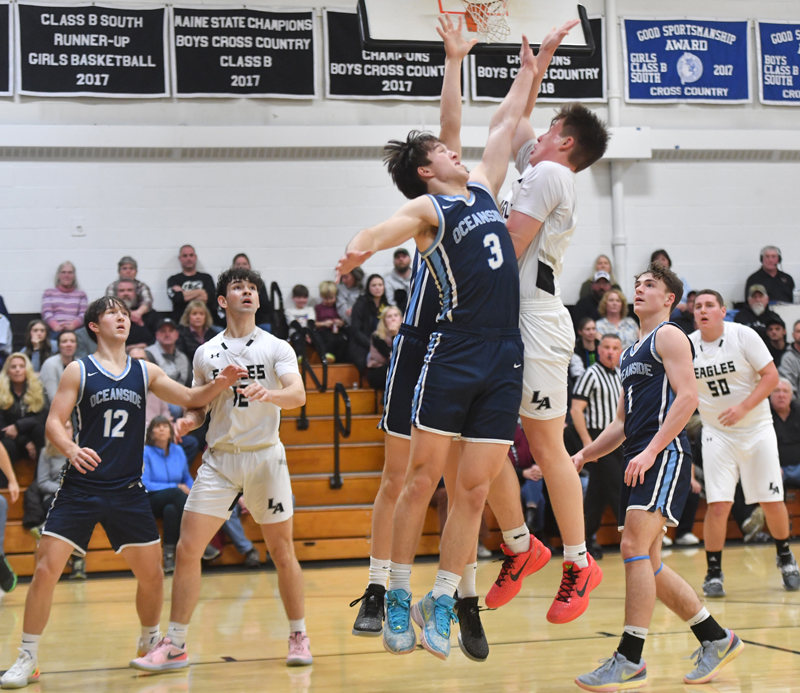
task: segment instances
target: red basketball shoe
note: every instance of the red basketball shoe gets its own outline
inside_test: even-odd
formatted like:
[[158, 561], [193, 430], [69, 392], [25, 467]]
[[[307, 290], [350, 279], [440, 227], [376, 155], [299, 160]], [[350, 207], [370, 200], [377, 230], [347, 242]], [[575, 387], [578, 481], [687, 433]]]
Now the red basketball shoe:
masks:
[[550, 559], [551, 553], [549, 549], [531, 534], [529, 551], [516, 554], [512, 553], [505, 544], [501, 544], [501, 548], [506, 556], [497, 579], [485, 597], [485, 605], [490, 608], [498, 608], [510, 602], [520, 591], [524, 577], [533, 574], [545, 566]]
[[602, 581], [602, 571], [591, 556], [587, 552], [588, 566], [582, 569], [570, 561], [564, 561], [562, 580], [558, 593], [547, 615], [547, 619], [550, 623], [557, 624], [567, 623], [580, 617], [588, 608], [590, 592]]

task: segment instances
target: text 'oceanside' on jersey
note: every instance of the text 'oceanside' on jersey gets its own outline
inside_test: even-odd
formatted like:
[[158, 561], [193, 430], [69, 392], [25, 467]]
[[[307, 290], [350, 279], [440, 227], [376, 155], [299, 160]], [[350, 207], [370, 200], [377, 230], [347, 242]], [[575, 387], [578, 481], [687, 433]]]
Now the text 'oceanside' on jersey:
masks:
[[620, 377], [623, 380], [633, 375], [643, 375], [649, 377], [653, 377], [652, 366], [648, 363], [634, 362], [621, 370]]
[[493, 222], [499, 222], [504, 223], [504, 219], [498, 210], [487, 210], [474, 213], [467, 216], [453, 229], [453, 237], [456, 245], [473, 229], [481, 225]]
[[89, 398], [90, 406], [94, 407], [102, 403], [112, 401], [120, 401], [132, 403], [138, 408], [142, 409], [142, 399], [141, 395], [131, 390], [123, 388], [108, 388], [94, 394]]

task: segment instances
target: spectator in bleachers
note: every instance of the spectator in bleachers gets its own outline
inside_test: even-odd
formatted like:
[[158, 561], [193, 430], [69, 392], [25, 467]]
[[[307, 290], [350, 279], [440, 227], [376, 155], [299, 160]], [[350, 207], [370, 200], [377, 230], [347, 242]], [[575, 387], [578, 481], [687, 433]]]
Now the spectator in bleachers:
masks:
[[[36, 481], [38, 486], [42, 521], [38, 527], [34, 528], [31, 532], [37, 540], [41, 537], [41, 526], [42, 526], [53, 499], [60, 486], [62, 471], [68, 459], [48, 440], [40, 453], [36, 471]], [[72, 421], [68, 420], [65, 425], [68, 435], [73, 436]]]
[[383, 310], [378, 321], [378, 325], [371, 339], [370, 349], [367, 357], [366, 366], [367, 379], [371, 388], [384, 391], [389, 361], [390, 361], [393, 341], [399, 331], [403, 316], [399, 308], [395, 306], [389, 306]]
[[77, 347], [75, 355], [75, 359], [78, 360], [84, 358], [89, 355], [94, 354], [97, 350], [97, 343], [90, 338], [86, 327], [81, 327], [75, 330], [75, 333], [77, 341]]
[[214, 337], [218, 333], [212, 328], [213, 318], [206, 304], [198, 299], [189, 303], [180, 319], [179, 336], [176, 347], [187, 356], [192, 363], [196, 351], [202, 345]]
[[787, 344], [786, 339], [787, 334], [785, 324], [783, 320], [778, 314], [773, 317], [768, 317], [765, 321], [767, 340], [767, 347], [777, 367], [781, 367], [780, 366], [784, 353], [790, 348]]
[[32, 367], [29, 359], [24, 354], [17, 352], [10, 355], [0, 372], [0, 441], [13, 463], [24, 458], [36, 460], [45, 440], [45, 426], [48, 410], [47, 399], [41, 382]]
[[[684, 287], [684, 293], [680, 300], [673, 310], [672, 317], [678, 317], [687, 307], [688, 292], [692, 289], [685, 277], [680, 277]], [[651, 254], [650, 263], [657, 262], [672, 270], [672, 263], [670, 257], [665, 249], [657, 249]]]
[[58, 384], [66, 366], [74, 360], [77, 347], [77, 340], [74, 330], [64, 330], [58, 336], [58, 353], [48, 358], [42, 366], [39, 376], [49, 401], [52, 401], [58, 388]]
[[324, 281], [319, 284], [320, 302], [314, 306], [315, 316], [315, 328], [321, 339], [329, 362], [341, 362], [345, 360], [347, 351], [347, 342], [343, 328], [344, 322], [339, 315], [336, 307], [337, 285], [331, 281]]
[[593, 271], [587, 279], [581, 286], [579, 296], [579, 300], [591, 295], [592, 285], [595, 273], [601, 271], [608, 273], [611, 282], [612, 288], [618, 289], [620, 288], [613, 272], [611, 260], [605, 255], [599, 255], [595, 261]]
[[774, 426], [778, 442], [779, 455], [783, 479], [786, 486], [800, 488], [800, 405], [792, 401], [793, 393], [791, 383], [786, 379], [781, 377], [776, 387], [770, 395], [770, 402]]
[[[584, 447], [597, 438], [614, 420], [622, 388], [618, 367], [623, 348], [620, 338], [615, 334], [605, 334], [600, 341], [597, 362], [587, 368], [574, 387], [571, 409], [571, 419]], [[610, 506], [615, 517], [619, 521], [620, 490], [623, 485], [624, 459], [621, 446], [609, 454], [589, 464], [589, 480], [584, 499], [585, 529], [589, 553], [596, 559], [602, 558], [602, 550], [594, 538], [601, 525], [602, 517], [606, 507]]]
[[243, 513], [247, 512], [243, 499], [240, 497], [234, 507], [230, 517], [222, 526], [222, 530], [234, 546], [238, 553], [245, 556], [244, 566], [247, 568], [257, 568], [261, 565], [259, 552], [253, 545], [246, 535], [242, 524], [241, 517]]
[[123, 256], [118, 263], [118, 279], [110, 284], [106, 289], [106, 295], [120, 297], [118, 290], [119, 281], [132, 281], [134, 288], [134, 297], [125, 301], [131, 313], [130, 317], [132, 325], [136, 325], [153, 330], [157, 317], [152, 311], [153, 302], [151, 290], [146, 284], [137, 279], [138, 266], [136, 260], [129, 256]]
[[[8, 509], [8, 503], [4, 496], [0, 495], [0, 595], [13, 591], [17, 583], [17, 577], [4, 554], [4, 539]], [[19, 486], [9, 457], [4, 448], [0, 445], [0, 475], [8, 480], [8, 491], [12, 503], [16, 503], [19, 497]]]
[[163, 518], [163, 560], [165, 573], [173, 573], [175, 565], [175, 552], [179, 537], [181, 521], [186, 500], [193, 483], [185, 455], [181, 447], [174, 443], [174, 434], [171, 422], [164, 417], [156, 417], [148, 424], [144, 450], [144, 466], [142, 478], [155, 518]]
[[[176, 323], [170, 318], [162, 318], [157, 325], [156, 334], [156, 342], [145, 350], [148, 359], [155, 363], [173, 380], [185, 386], [190, 386], [192, 375], [192, 364], [187, 355], [177, 348], [179, 334]], [[180, 418], [183, 413], [182, 408], [177, 405], [169, 405], [174, 420]]]
[[623, 350], [637, 342], [639, 326], [633, 318], [627, 316], [628, 310], [627, 300], [621, 290], [611, 288], [602, 298], [598, 307], [598, 311], [602, 317], [596, 321], [596, 332], [601, 337], [607, 334], [616, 334], [620, 338]]
[[190, 245], [185, 245], [180, 248], [178, 258], [182, 268], [182, 273], [170, 276], [167, 282], [167, 293], [172, 303], [172, 318], [177, 324], [189, 303], [194, 300], [200, 300], [206, 303], [210, 313], [216, 318], [217, 312], [217, 305], [214, 280], [209, 274], [196, 271], [197, 257], [194, 247]]
[[686, 309], [680, 313], [679, 317], [673, 317], [672, 321], [679, 325], [684, 332], [688, 335], [695, 331], [696, 329], [694, 314], [694, 301], [697, 291], [691, 291], [687, 293], [687, 298]]
[[577, 325], [578, 337], [573, 354], [570, 361], [569, 376], [573, 385], [584, 373], [588, 367], [594, 364], [597, 360], [597, 349], [600, 343], [597, 339], [596, 324], [594, 320], [585, 316]]
[[795, 283], [790, 275], [778, 269], [782, 259], [780, 250], [774, 246], [765, 246], [760, 253], [761, 268], [747, 278], [745, 289], [745, 299], [749, 298], [751, 285], [759, 285], [765, 288], [765, 292], [773, 302], [792, 303]]
[[84, 314], [88, 306], [88, 300], [86, 294], [78, 288], [78, 284], [75, 267], [71, 262], [67, 261], [60, 264], [55, 277], [54, 287], [46, 289], [43, 293], [41, 315], [46, 324], [56, 334], [65, 329], [76, 329], [83, 326]]
[[[256, 325], [262, 329], [272, 332], [273, 314], [273, 307], [267, 289], [267, 283], [262, 277], [263, 283], [258, 292], [259, 300], [259, 307], [256, 313]], [[244, 268], [250, 270], [252, 269], [249, 257], [244, 253], [240, 253], [233, 257], [232, 268]]]
[[338, 313], [344, 321], [346, 325], [350, 325], [352, 310], [363, 289], [364, 272], [359, 266], [350, 272], [342, 275], [338, 284], [337, 299], [336, 304]]
[[545, 485], [541, 469], [535, 461], [531, 453], [529, 444], [522, 428], [521, 421], [518, 421], [513, 443], [509, 448], [508, 455], [520, 482], [521, 496], [524, 511], [525, 523], [531, 533], [544, 543], [549, 546], [549, 541], [544, 535], [546, 499], [545, 494]]
[[746, 325], [754, 329], [767, 343], [766, 324], [766, 320], [773, 320], [779, 316], [768, 308], [769, 297], [765, 288], [763, 285], [754, 284], [749, 287], [748, 291], [749, 295], [747, 305], [738, 311], [734, 318], [734, 322]]
[[10, 314], [5, 304], [4, 300], [2, 296], [0, 296], [0, 313], [10, 320]]
[[315, 314], [313, 305], [309, 305], [309, 290], [305, 285], [297, 284], [292, 289], [291, 297], [293, 305], [285, 308], [286, 323], [290, 326], [290, 333], [292, 332], [291, 327], [292, 323], [296, 321], [301, 328], [306, 327], [309, 320], [314, 320]]
[[39, 372], [43, 364], [52, 354], [52, 348], [50, 339], [48, 337], [48, 328], [46, 323], [42, 320], [37, 319], [29, 322], [26, 329], [25, 338], [25, 345], [21, 352], [27, 356], [31, 363], [35, 372]]
[[388, 304], [386, 297], [383, 279], [380, 274], [371, 274], [366, 281], [366, 289], [356, 302], [353, 308], [349, 337], [349, 359], [358, 369], [362, 375], [365, 371], [367, 358], [370, 348], [372, 335], [377, 328], [380, 313]]
[[572, 309], [572, 315], [573, 323], [577, 325], [585, 318], [590, 318], [595, 321], [600, 319], [599, 304], [603, 297], [611, 288], [610, 276], [608, 272], [603, 271], [599, 271], [594, 274], [589, 295], [579, 300]]
[[1, 368], [6, 359], [13, 349], [13, 332], [9, 318], [0, 312], [0, 366]]
[[793, 401], [797, 402], [800, 391], [800, 319], [793, 324], [793, 342], [783, 355], [779, 369], [779, 374], [788, 380], [792, 387], [793, 391]]
[[409, 252], [404, 248], [398, 248], [394, 253], [393, 260], [394, 268], [385, 279], [386, 298], [389, 304], [396, 306], [404, 313], [410, 293], [411, 276], [412, 276], [411, 258]]
[[[126, 341], [126, 347], [139, 346], [148, 346], [152, 344], [154, 340], [153, 334], [149, 327], [139, 322], [134, 322], [132, 318], [131, 322], [129, 335]], [[117, 297], [132, 311], [137, 300], [135, 279], [122, 278], [114, 282]], [[152, 323], [148, 318], [148, 322], [152, 325]]]

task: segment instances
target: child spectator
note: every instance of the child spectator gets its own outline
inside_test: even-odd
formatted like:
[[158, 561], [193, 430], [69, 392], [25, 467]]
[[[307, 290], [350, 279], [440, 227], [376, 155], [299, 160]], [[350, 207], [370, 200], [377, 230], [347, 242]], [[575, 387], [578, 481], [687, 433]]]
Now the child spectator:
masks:
[[292, 323], [297, 322], [301, 328], [307, 327], [308, 321], [315, 319], [315, 314], [313, 306], [309, 305], [309, 291], [307, 287], [301, 284], [293, 286], [291, 298], [294, 305], [286, 308], [285, 311], [286, 321], [290, 328], [290, 336], [297, 328], [292, 329]]
[[383, 310], [379, 319], [377, 328], [371, 339], [370, 349], [366, 360], [367, 372], [367, 379], [371, 388], [382, 391], [385, 387], [388, 365], [391, 357], [392, 345], [395, 337], [398, 333], [402, 322], [402, 314], [399, 308], [392, 305]]
[[327, 359], [331, 363], [344, 360], [346, 355], [347, 343], [343, 330], [344, 322], [341, 318], [336, 308], [337, 288], [335, 283], [331, 281], [323, 281], [319, 286], [321, 302], [314, 307], [315, 313], [315, 327], [324, 345]]
[[40, 372], [41, 368], [44, 363], [52, 354], [52, 346], [48, 336], [48, 328], [46, 323], [42, 320], [37, 319], [28, 323], [25, 335], [25, 346], [21, 352], [30, 360], [34, 370], [36, 373]]

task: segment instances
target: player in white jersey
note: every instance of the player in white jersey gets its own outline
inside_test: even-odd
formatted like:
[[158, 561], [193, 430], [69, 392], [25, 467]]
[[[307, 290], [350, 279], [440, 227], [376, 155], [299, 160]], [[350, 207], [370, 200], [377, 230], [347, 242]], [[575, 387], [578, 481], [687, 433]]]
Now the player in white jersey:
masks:
[[[575, 174], [587, 168], [604, 155], [609, 136], [606, 126], [590, 111], [576, 102], [565, 107], [555, 116], [548, 132], [536, 139], [529, 120], [542, 78], [558, 45], [573, 25], [567, 24], [559, 30], [551, 32], [543, 41], [537, 59], [538, 74], [531, 91], [525, 114], [518, 125], [513, 144], [516, 164], [520, 173], [502, 207], [519, 263], [521, 300], [520, 327], [525, 349], [521, 419], [534, 458], [541, 467], [564, 544], [563, 578], [558, 594], [547, 616], [551, 623], [564, 623], [579, 617], [588, 606], [589, 591], [581, 588], [588, 582], [599, 584], [600, 571], [586, 551], [581, 483], [563, 441], [568, 395], [568, 369], [574, 345], [574, 332], [570, 315], [561, 301], [559, 281], [565, 254], [576, 226], [576, 197]], [[518, 484], [513, 472], [509, 467], [495, 480], [489, 498], [492, 508], [509, 507], [499, 502], [500, 497], [510, 498]], [[513, 518], [497, 516], [501, 526], [513, 526]], [[504, 548], [508, 558], [522, 564], [527, 558], [520, 553], [515, 560]], [[500, 606], [492, 600], [487, 596], [487, 605]], [[511, 575], [518, 571], [511, 566]]]
[[694, 364], [695, 376], [698, 382], [699, 409], [703, 425], [702, 449], [706, 496], [708, 503], [704, 524], [704, 537], [708, 567], [703, 589], [706, 597], [725, 597], [721, 559], [726, 536], [728, 518], [739, 478], [747, 504], [760, 503], [778, 553], [776, 560], [785, 588], [792, 591], [800, 589], [800, 572], [789, 546], [790, 522], [784, 499], [777, 439], [767, 398], [778, 383], [778, 371], [764, 342], [752, 328], [724, 320], [726, 310], [721, 294], [712, 290], [701, 290], [695, 296], [694, 316], [699, 329], [690, 335], [696, 354]]
[[[254, 520], [260, 525], [266, 544], [277, 571], [279, 590], [289, 622], [289, 654], [286, 665], [308, 665], [312, 660], [304, 620], [304, 590], [302, 573], [294, 551], [292, 536], [292, 495], [285, 451], [279, 439], [280, 410], [302, 406], [305, 402], [305, 391], [292, 347], [255, 326], [255, 314], [259, 307], [258, 291], [264, 285], [258, 273], [242, 268], [230, 268], [220, 275], [217, 286], [218, 303], [226, 311], [227, 329], [200, 347], [194, 357], [194, 387], [208, 382], [229, 363], [246, 368], [249, 376], [211, 402], [207, 450], [184, 510], [173, 581], [170, 625], [166, 636], [153, 651], [131, 664], [146, 671], [163, 671], [187, 666], [186, 637], [191, 616], [199, 597], [202, 555], [205, 547], [228, 518], [241, 493]], [[191, 410], [176, 423], [176, 432], [181, 436], [203, 424], [207, 409]]]

